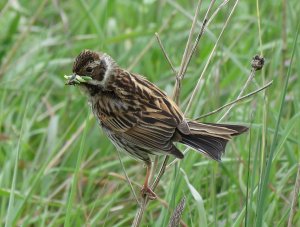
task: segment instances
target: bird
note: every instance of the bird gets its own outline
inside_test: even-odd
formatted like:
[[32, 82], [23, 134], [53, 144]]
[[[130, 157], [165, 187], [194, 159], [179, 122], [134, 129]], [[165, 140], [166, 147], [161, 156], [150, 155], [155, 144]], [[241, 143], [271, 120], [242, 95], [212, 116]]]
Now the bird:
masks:
[[198, 152], [203, 154], [216, 161], [220, 161], [225, 149], [227, 142], [233, 137], [241, 134], [247, 131], [248, 127], [242, 125], [207, 123], [203, 123], [186, 118], [176, 103], [169, 97], [158, 87], [144, 77], [138, 74], [129, 72], [125, 69], [120, 67], [112, 57], [103, 52], [98, 52], [85, 49], [75, 59], [72, 70], [72, 75], [66, 77], [66, 85], [75, 85], [81, 88], [88, 98], [88, 102], [94, 115], [103, 131], [118, 150], [125, 152], [134, 158], [143, 161], [147, 168], [145, 180], [141, 192], [143, 196], [147, 196], [151, 199], [155, 199], [156, 195], [149, 185], [149, 177], [151, 170], [151, 161], [153, 156], [158, 155], [171, 155], [178, 159], [184, 159], [183, 153], [176, 147], [175, 143], [180, 143], [189, 147]]

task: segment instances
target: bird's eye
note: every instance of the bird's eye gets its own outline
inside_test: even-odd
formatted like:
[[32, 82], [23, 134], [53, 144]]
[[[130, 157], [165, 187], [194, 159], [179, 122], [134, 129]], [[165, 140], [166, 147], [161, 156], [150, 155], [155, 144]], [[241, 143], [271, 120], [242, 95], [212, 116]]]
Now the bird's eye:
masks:
[[93, 72], [93, 68], [91, 67], [87, 67], [86, 70], [86, 72], [91, 73]]

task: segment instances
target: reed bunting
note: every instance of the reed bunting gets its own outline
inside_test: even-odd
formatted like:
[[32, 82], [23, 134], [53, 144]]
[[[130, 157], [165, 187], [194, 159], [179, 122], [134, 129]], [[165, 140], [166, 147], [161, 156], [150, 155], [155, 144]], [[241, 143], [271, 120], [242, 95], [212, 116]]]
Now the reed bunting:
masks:
[[83, 50], [76, 58], [73, 67], [73, 74], [70, 76], [65, 76], [67, 85], [78, 85], [87, 95], [93, 113], [104, 132], [109, 138], [116, 148], [127, 153], [137, 159], [144, 161], [147, 167], [146, 178], [142, 190], [142, 194], [147, 195], [152, 199], [156, 198], [155, 194], [148, 185], [148, 180], [151, 168], [151, 155], [172, 155], [177, 158], [181, 159], [185, 157], [176, 147], [173, 143], [178, 142], [184, 144], [205, 155], [215, 160], [219, 161], [225, 150], [226, 143], [233, 137], [245, 132], [248, 128], [244, 126], [224, 124], [202, 123], [191, 120], [185, 118], [182, 112], [176, 104], [162, 91], [155, 85], [142, 76], [130, 72], [118, 66], [117, 64], [109, 55], [88, 50]]

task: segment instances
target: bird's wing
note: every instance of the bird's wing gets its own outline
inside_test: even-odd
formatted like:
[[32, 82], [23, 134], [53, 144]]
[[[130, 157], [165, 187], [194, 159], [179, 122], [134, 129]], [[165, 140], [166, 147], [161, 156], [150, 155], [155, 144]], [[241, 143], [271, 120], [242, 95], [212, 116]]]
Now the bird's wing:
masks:
[[[136, 81], [134, 83], [137, 88], [135, 89], [138, 94], [142, 93], [144, 96], [142, 97], [145, 102], [147, 102], [152, 105], [152, 104], [157, 108], [163, 110], [168, 113], [173, 117], [177, 124], [176, 128], [181, 132], [184, 134], [190, 134], [189, 126], [183, 114], [175, 102], [170, 98], [163, 92], [154, 84], [150, 82], [145, 78], [139, 75], [131, 74], [131, 78]], [[151, 101], [151, 100], [155, 100], [156, 101]]]
[[170, 99], [156, 86], [142, 77], [124, 72], [117, 74], [121, 77], [114, 79], [115, 86], [114, 90], [117, 96], [125, 106], [133, 107], [133, 111], [129, 108], [124, 111], [115, 112], [113, 116], [102, 117], [101, 121], [104, 126], [117, 133], [122, 133], [122, 136], [127, 140], [139, 145], [152, 149], [157, 149], [167, 151], [169, 151], [174, 148], [171, 140], [174, 134], [176, 129], [180, 128], [187, 131], [189, 130], [188, 125], [185, 126], [185, 118], [175, 103]]
[[[184, 134], [190, 134], [189, 126], [188, 125], [181, 110], [178, 108], [177, 104], [155, 85], [142, 76], [130, 73], [125, 70], [120, 69], [117, 74], [118, 76], [114, 78], [113, 82], [115, 86], [113, 89], [121, 99], [136, 107], [147, 108], [146, 112], [150, 112], [151, 113], [157, 111], [162, 113], [162, 117], [166, 116], [174, 120], [176, 125], [177, 129]], [[148, 111], [149, 108], [152, 111]]]
[[99, 117], [102, 125], [115, 133], [119, 134], [125, 139], [135, 144], [146, 148], [160, 150], [169, 151], [173, 146], [171, 140], [175, 131], [177, 123], [170, 115], [164, 111], [159, 111], [151, 109], [153, 110], [134, 112], [121, 112], [117, 115], [113, 116], [105, 116], [103, 115]]

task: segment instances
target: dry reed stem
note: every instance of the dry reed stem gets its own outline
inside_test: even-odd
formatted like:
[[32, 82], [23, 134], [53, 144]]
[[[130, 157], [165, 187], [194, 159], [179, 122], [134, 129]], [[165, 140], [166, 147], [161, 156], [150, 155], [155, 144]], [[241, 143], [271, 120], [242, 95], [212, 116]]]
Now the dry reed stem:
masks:
[[241, 97], [237, 98], [237, 99], [222, 106], [206, 114], [202, 115], [195, 119], [196, 120], [198, 120], [205, 117], [209, 116], [218, 112], [229, 106], [231, 106], [239, 102], [252, 96], [269, 87], [273, 82], [274, 81], [271, 81], [267, 83], [267, 84], [256, 90]]
[[200, 84], [203, 77], [205, 73], [207, 68], [208, 68], [208, 64], [209, 64], [215, 51], [220, 39], [228, 24], [229, 20], [231, 17], [239, 1], [240, 0], [236, 0], [236, 1], [227, 18], [224, 24], [220, 34], [217, 39], [215, 44], [210, 54], [202, 72], [199, 78], [196, 86], [193, 91], [190, 99], [187, 105], [186, 109], [184, 113], [186, 115], [190, 107], [192, 102], [195, 97], [197, 91], [200, 90]]
[[169, 64], [170, 67], [175, 75], [177, 74], [176, 70], [171, 61], [163, 45], [158, 33], [156, 31], [155, 35], [159, 45], [163, 53], [165, 58]]
[[197, 5], [193, 20], [191, 28], [189, 34], [188, 38], [184, 52], [179, 70], [177, 75], [176, 78], [175, 86], [173, 92], [173, 97], [172, 97], [175, 102], [178, 103], [179, 97], [180, 96], [181, 82], [184, 76], [184, 74], [185, 66], [188, 60], [187, 57], [188, 59], [189, 52], [191, 47], [192, 39], [197, 22], [197, 19], [202, 0], [199, 0]]

